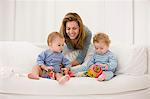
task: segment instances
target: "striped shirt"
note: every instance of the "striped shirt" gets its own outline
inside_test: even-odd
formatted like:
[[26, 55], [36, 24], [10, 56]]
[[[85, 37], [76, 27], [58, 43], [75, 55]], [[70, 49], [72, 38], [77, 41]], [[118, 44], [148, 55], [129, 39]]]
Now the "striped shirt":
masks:
[[100, 64], [107, 64], [108, 65], [108, 69], [107, 69], [104, 67], [101, 68], [104, 70], [106, 70], [114, 72], [117, 67], [117, 60], [113, 53], [109, 50], [104, 54], [100, 54], [94, 53], [94, 54], [91, 58], [87, 65], [87, 68], [84, 69], [88, 69], [91, 65], [95, 64], [99, 65]]
[[116, 57], [114, 56], [112, 52], [108, 50], [105, 54], [102, 55], [98, 54], [97, 55], [96, 51], [90, 59], [88, 63], [83, 65], [76, 68], [71, 68], [73, 72], [74, 71], [76, 73], [80, 72], [87, 71], [90, 67], [91, 66], [94, 64], [98, 64], [96, 65], [103, 64], [107, 64], [108, 65], [108, 69], [107, 69], [104, 67], [102, 67], [102, 70], [105, 71], [110, 71], [115, 72], [115, 71], [117, 67], [117, 63], [118, 65]]

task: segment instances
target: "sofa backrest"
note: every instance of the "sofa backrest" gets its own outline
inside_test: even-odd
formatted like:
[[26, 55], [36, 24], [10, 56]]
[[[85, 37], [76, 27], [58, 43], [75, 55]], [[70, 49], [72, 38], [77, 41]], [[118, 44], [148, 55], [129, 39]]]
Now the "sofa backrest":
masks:
[[148, 62], [147, 60], [148, 64], [148, 72], [150, 75], [150, 47], [148, 47], [147, 50], [147, 56], [148, 54], [147, 58], [148, 56]]
[[[10, 42], [3, 41], [1, 42], [0, 43], [0, 68], [12, 69], [16, 72], [21, 73], [27, 73], [31, 70], [32, 66], [36, 65], [36, 59], [39, 53], [45, 49], [46, 48], [47, 48], [44, 44], [44, 48], [42, 45], [38, 46], [28, 42], [14, 42], [16, 41]], [[118, 67], [116, 73], [117, 74], [122, 74], [122, 73], [135, 75], [139, 75], [147, 73], [147, 52], [147, 48], [142, 46], [132, 45], [119, 45], [118, 44], [110, 46], [110, 50], [115, 54], [118, 60]], [[85, 63], [87, 63], [94, 51], [94, 47], [92, 46], [90, 46], [90, 48], [85, 59]], [[73, 55], [70, 55], [75, 53], [73, 52], [74, 53], [69, 53], [68, 58], [70, 58], [70, 60]], [[149, 52], [149, 55], [150, 57], [150, 53]], [[150, 67], [150, 62], [149, 65]], [[150, 48], [149, 51], [150, 52]]]
[[115, 54], [118, 60], [118, 67], [116, 73], [119, 74], [123, 74], [121, 73], [128, 74], [137, 75], [146, 74], [148, 69], [147, 56], [147, 48], [145, 46], [137, 45], [131, 45], [121, 44], [117, 44], [119, 45], [114, 45], [110, 47], [111, 51]]
[[36, 65], [36, 61], [35, 61], [37, 57], [37, 56], [42, 50], [42, 48], [37, 47], [34, 45], [28, 42], [24, 42], [10, 41], [4, 41], [0, 42], [0, 67], [2, 67], [9, 70], [11, 69], [15, 72], [20, 73], [26, 73], [30, 71], [31, 71], [32, 66]]

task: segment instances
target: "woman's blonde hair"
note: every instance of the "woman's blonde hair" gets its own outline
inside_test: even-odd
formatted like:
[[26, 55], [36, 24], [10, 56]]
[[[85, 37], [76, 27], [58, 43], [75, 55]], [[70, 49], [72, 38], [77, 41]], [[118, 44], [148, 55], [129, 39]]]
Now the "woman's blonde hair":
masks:
[[108, 46], [109, 46], [111, 42], [108, 35], [105, 33], [96, 33], [94, 37], [93, 38], [93, 43], [94, 43], [97, 42], [95, 43], [103, 42]]
[[[76, 49], [82, 49], [84, 45], [84, 41], [86, 36], [86, 32], [85, 32], [83, 23], [81, 17], [76, 13], [71, 12], [67, 13], [63, 19], [60, 30], [60, 33], [64, 35], [65, 39], [66, 44], [67, 43], [69, 43]], [[66, 31], [66, 24], [67, 22], [71, 22], [72, 21], [78, 22], [77, 23], [79, 27], [79, 33], [76, 39], [78, 41], [76, 42], [71, 42], [71, 40], [67, 34]]]
[[64, 39], [64, 36], [58, 32], [51, 32], [48, 36], [47, 41], [48, 46], [50, 42], [51, 44], [53, 40], [57, 37]]

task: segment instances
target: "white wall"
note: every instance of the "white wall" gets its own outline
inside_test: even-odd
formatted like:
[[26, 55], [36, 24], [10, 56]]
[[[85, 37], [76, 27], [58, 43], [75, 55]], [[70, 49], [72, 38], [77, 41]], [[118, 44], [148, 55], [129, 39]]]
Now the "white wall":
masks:
[[150, 4], [150, 0], [135, 0], [134, 3], [134, 42], [135, 44], [148, 45], [148, 41], [150, 37], [148, 37], [148, 28], [149, 30], [148, 26], [149, 22], [148, 21], [150, 18], [149, 14], [150, 14], [148, 6], [149, 8]]
[[55, 30], [54, 23], [55, 25], [55, 14], [54, 9], [55, 7], [54, 0], [16, 0], [16, 12], [15, 29], [15, 40], [23, 40], [33, 42], [40, 43], [46, 41], [47, 37], [47, 35], [51, 30]]
[[0, 40], [14, 40], [14, 18], [15, 10], [14, 5], [15, 7], [15, 0], [0, 0]]
[[150, 47], [150, 0], [148, 2], [149, 7], [148, 5], [148, 44]]
[[132, 0], [106, 0], [105, 3], [105, 24], [106, 32], [107, 30], [109, 34], [110, 33], [112, 38], [112, 42], [119, 43], [117, 42], [122, 43], [133, 44], [133, 19], [132, 2], [133, 4]]
[[109, 33], [113, 43], [120, 42], [118, 43], [137, 44], [147, 44], [145, 43], [149, 41], [150, 35], [148, 34], [149, 28], [148, 30], [148, 25], [150, 22], [148, 23], [149, 18], [148, 16], [150, 12], [148, 9], [150, 5], [149, 3], [148, 5], [149, 0], [0, 0], [0, 21], [2, 21], [2, 23], [0, 23], [0, 40], [20, 40], [33, 42], [38, 43], [45, 43], [47, 38], [48, 33], [52, 32], [53, 31], [59, 31], [59, 29], [62, 19], [66, 13], [72, 11], [76, 12], [80, 15], [83, 20], [84, 24], [89, 27], [89, 28], [93, 33], [98, 32], [105, 32]]

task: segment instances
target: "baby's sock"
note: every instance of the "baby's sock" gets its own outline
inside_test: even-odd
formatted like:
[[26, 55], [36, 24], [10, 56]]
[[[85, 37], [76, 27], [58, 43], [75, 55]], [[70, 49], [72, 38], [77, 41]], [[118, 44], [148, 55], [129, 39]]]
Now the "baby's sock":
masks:
[[59, 81], [57, 82], [61, 85], [64, 85], [66, 82], [70, 80], [70, 76], [68, 75], [64, 75], [66, 76], [61, 77]]
[[96, 79], [99, 81], [104, 81], [106, 77], [106, 75], [107, 74], [103, 73]]
[[103, 73], [98, 77], [98, 81], [103, 81], [103, 80], [107, 81], [113, 78], [114, 74], [114, 73], [110, 71], [104, 72], [103, 70]]

